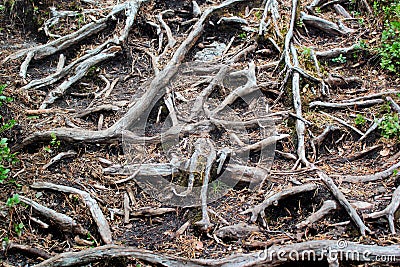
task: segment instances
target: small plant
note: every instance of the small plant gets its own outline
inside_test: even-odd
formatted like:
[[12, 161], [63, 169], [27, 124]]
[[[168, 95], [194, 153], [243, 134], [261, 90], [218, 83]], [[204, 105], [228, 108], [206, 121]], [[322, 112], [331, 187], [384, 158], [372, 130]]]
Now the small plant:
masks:
[[14, 224], [14, 230], [18, 236], [19, 238], [22, 234], [22, 232], [24, 228], [24, 224], [21, 222], [22, 223]]
[[381, 135], [385, 138], [389, 139], [395, 137], [399, 138], [400, 140], [400, 126], [399, 117], [397, 113], [393, 114], [387, 114], [385, 115], [383, 120], [382, 121], [379, 125], [379, 129], [381, 130]]
[[366, 120], [361, 114], [357, 114], [357, 115], [355, 119], [355, 124], [359, 126], [361, 126], [365, 125], [366, 121]]
[[341, 63], [343, 64], [347, 62], [346, 56], [345, 58], [341, 53], [338, 57], [332, 59], [332, 62], [337, 63]]
[[394, 170], [393, 171], [393, 175], [395, 176], [400, 172], [396, 169]]
[[319, 7], [315, 7], [315, 11], [318, 15], [319, 14], [321, 13], [321, 8]]
[[256, 11], [254, 15], [255, 15], [255, 16], [259, 21], [261, 19], [263, 15], [261, 11]]
[[0, 183], [3, 183], [8, 177], [8, 175], [10, 171], [11, 170], [5, 166], [7, 166], [11, 164], [15, 164], [18, 160], [16, 157], [15, 153], [11, 153], [9, 146], [8, 148], [7, 138], [1, 138], [0, 141]]
[[8, 198], [6, 204], [7, 207], [11, 208], [20, 203], [19, 195], [18, 194], [14, 194], [13, 197]]
[[241, 32], [238, 36], [239, 38], [243, 40], [247, 38], [247, 35], [244, 31], [242, 34]]

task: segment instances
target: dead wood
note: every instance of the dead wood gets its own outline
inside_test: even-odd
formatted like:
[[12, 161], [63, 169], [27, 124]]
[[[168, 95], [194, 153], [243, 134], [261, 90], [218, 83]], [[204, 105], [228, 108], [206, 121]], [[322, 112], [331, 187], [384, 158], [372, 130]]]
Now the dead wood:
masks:
[[395, 218], [395, 214], [399, 207], [400, 203], [400, 186], [396, 188], [396, 189], [393, 193], [392, 199], [390, 203], [384, 210], [365, 215], [365, 218], [375, 219], [381, 217], [386, 216], [389, 224], [390, 230], [392, 234], [396, 234], [395, 224], [394, 222]]
[[332, 211], [337, 209], [337, 205], [335, 201], [331, 200], [326, 200], [328, 201], [324, 201], [322, 205], [319, 210], [318, 210], [312, 214], [305, 220], [297, 224], [296, 227], [300, 229], [311, 225], [324, 217]]
[[42, 258], [43, 259], [48, 259], [52, 257], [52, 255], [41, 249], [32, 247], [27, 245], [25, 245], [17, 244], [13, 242], [9, 242], [6, 248], [6, 253], [8, 253], [10, 251], [15, 251], [20, 252], [24, 255], [30, 255]]
[[[341, 255], [343, 259], [350, 261], [363, 262], [373, 262], [389, 255], [394, 259], [394, 263], [400, 262], [400, 251], [398, 245], [385, 246], [373, 245], [367, 245], [350, 242], [346, 243], [347, 247], [343, 248], [336, 240], [319, 240], [285, 245], [273, 245], [268, 247], [268, 251], [275, 251], [266, 255], [265, 251], [257, 251], [247, 254], [238, 254], [222, 259], [194, 259], [190, 260], [174, 256], [170, 256], [158, 254], [151, 251], [129, 247], [121, 247], [113, 245], [108, 245], [92, 248], [77, 252], [68, 252], [60, 254], [34, 266], [36, 267], [47, 267], [83, 265], [90, 263], [118, 257], [132, 257], [147, 262], [169, 267], [182, 266], [194, 267], [207, 266], [232, 267], [240, 267], [244, 266], [253, 267], [262, 265], [277, 266], [295, 260], [308, 261], [313, 260], [313, 255], [318, 259], [325, 259], [329, 256], [328, 252], [336, 252], [336, 256]], [[289, 257], [293, 251], [297, 251], [296, 258]], [[352, 256], [355, 251], [359, 257]]]
[[37, 212], [42, 216], [46, 218], [55, 224], [63, 231], [68, 233], [71, 232], [77, 234], [84, 235], [86, 236], [89, 232], [85, 229], [73, 219], [65, 214], [59, 213], [36, 202], [30, 199], [23, 196], [19, 196], [19, 199], [24, 203], [30, 206]]
[[31, 185], [32, 188], [37, 189], [48, 189], [62, 192], [67, 193], [77, 194], [81, 196], [86, 205], [88, 206], [93, 218], [97, 224], [99, 233], [105, 243], [108, 244], [112, 243], [112, 234], [108, 223], [106, 219], [96, 201], [87, 192], [71, 187], [59, 185], [54, 184], [46, 182], [36, 182]]
[[54, 157], [46, 164], [41, 168], [44, 170], [57, 163], [63, 159], [66, 158], [68, 158], [76, 156], [78, 154], [74, 151], [70, 150], [66, 152], [62, 152], [58, 154]]
[[313, 139], [314, 144], [318, 146], [320, 146], [328, 136], [330, 134], [335, 131], [339, 130], [339, 128], [337, 126], [333, 125], [328, 125], [321, 134], [314, 138]]
[[386, 91], [378, 93], [366, 95], [351, 99], [344, 99], [343, 102], [354, 102], [361, 101], [369, 99], [377, 98], [381, 98], [383, 96], [387, 95], [391, 95], [400, 93], [400, 91], [389, 90], [387, 91]]
[[332, 179], [322, 171], [318, 170], [317, 173], [318, 175], [331, 192], [339, 202], [342, 206], [348, 213], [350, 217], [357, 226], [359, 229], [360, 233], [364, 236], [366, 235], [366, 232], [371, 232], [371, 231], [364, 223], [356, 211], [351, 205], [344, 195], [336, 185]]
[[265, 209], [270, 206], [273, 205], [278, 205], [278, 201], [286, 198], [289, 196], [295, 195], [301, 193], [312, 191], [316, 189], [318, 187], [314, 184], [310, 183], [309, 184], [305, 184], [300, 186], [295, 186], [291, 188], [285, 189], [280, 192], [276, 193], [269, 197], [264, 200], [261, 204], [257, 205], [250, 209], [246, 210], [240, 213], [243, 214], [252, 213], [252, 215], [250, 221], [254, 223], [255, 222], [256, 222], [259, 215], [262, 218], [264, 226], [266, 226], [266, 224], [264, 220], [265, 214]]
[[258, 226], [254, 225], [250, 225], [246, 223], [238, 223], [240, 224], [231, 225], [220, 228], [219, 229], [215, 231], [216, 236], [222, 239], [232, 239], [234, 240], [246, 238], [253, 233], [258, 232], [261, 230]]
[[354, 175], [333, 175], [336, 177], [341, 178], [341, 180], [345, 182], [356, 183], [363, 182], [363, 183], [376, 181], [384, 179], [392, 175], [395, 170], [400, 167], [400, 161], [393, 165], [389, 168], [383, 171], [368, 175], [358, 175], [360, 176]]

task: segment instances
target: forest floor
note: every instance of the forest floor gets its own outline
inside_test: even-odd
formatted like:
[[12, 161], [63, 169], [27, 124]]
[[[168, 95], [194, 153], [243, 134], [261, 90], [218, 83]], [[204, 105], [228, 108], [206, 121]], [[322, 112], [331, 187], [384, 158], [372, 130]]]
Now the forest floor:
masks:
[[[196, 14], [192, 1], [56, 1], [33, 6], [33, 15], [41, 20], [41, 30], [20, 27], [26, 21], [17, 14], [8, 18], [2, 9], [0, 27], [0, 85], [6, 85], [3, 94], [13, 100], [2, 100], [1, 113], [3, 125], [15, 119], [15, 125], [9, 129], [2, 128], [2, 138], [7, 138], [11, 153], [2, 142], [2, 167], [11, 169], [0, 181], [0, 238], [2, 242], [1, 266], [55, 266], [86, 265], [99, 260], [98, 266], [260, 266], [285, 264], [286, 259], [262, 258], [259, 253], [265, 248], [302, 251], [311, 250], [320, 256], [322, 249], [369, 251], [368, 259], [334, 259], [324, 256], [314, 266], [393, 266], [400, 262], [397, 207], [400, 203], [400, 143], [400, 132], [391, 134], [390, 129], [400, 127], [395, 115], [400, 101], [400, 77], [381, 68], [377, 48], [381, 43], [382, 26], [376, 11], [364, 1], [254, 1], [197, 1], [202, 14]], [[42, 45], [61, 38], [67, 36], [63, 42], [42, 49]], [[310, 259], [300, 259], [294, 266], [310, 265]], [[18, 161], [4, 163], [12, 152]], [[83, 35], [101, 23], [102, 27], [92, 34]], [[53, 25], [45, 23], [52, 18], [59, 18]], [[180, 132], [173, 134], [176, 126]], [[194, 184], [190, 190], [191, 176]]]

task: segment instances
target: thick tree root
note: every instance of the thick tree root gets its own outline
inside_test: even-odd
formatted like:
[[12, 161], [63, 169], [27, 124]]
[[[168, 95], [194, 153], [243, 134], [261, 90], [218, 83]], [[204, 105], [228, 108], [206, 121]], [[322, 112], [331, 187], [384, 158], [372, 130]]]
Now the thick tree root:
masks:
[[323, 241], [309, 241], [300, 243], [285, 245], [271, 245], [267, 250], [257, 251], [247, 254], [239, 254], [223, 259], [194, 259], [190, 260], [174, 256], [169, 256], [155, 253], [151, 251], [128, 247], [121, 247], [113, 245], [107, 245], [76, 252], [68, 252], [60, 254], [34, 266], [36, 267], [51, 267], [83, 265], [108, 259], [120, 257], [132, 257], [146, 262], [168, 267], [182, 266], [195, 267], [209, 266], [228, 267], [252, 267], [264, 265], [273, 266], [278, 266], [291, 261], [305, 261], [326, 260], [330, 257], [335, 257], [346, 261], [365, 262], [373, 262], [390, 257], [392, 263], [400, 263], [400, 250], [398, 245], [386, 246], [386, 247], [375, 245], [366, 245], [350, 242], [346, 243], [344, 248], [342, 243], [332, 240], [327, 240]]

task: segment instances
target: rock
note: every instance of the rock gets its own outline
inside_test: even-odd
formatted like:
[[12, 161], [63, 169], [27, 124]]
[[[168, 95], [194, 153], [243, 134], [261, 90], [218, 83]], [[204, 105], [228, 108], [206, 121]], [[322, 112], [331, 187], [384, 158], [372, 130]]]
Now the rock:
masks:
[[224, 43], [220, 43], [215, 41], [207, 47], [200, 51], [196, 53], [194, 57], [196, 61], [204, 61], [202, 62], [212, 61], [218, 57], [222, 55], [226, 48], [226, 46]]

